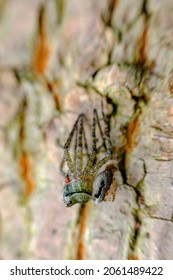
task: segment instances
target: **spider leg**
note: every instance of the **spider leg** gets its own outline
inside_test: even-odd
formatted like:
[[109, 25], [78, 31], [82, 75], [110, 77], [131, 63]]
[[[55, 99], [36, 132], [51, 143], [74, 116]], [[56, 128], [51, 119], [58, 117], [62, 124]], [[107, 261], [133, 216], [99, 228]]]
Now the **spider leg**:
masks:
[[86, 154], [89, 158], [88, 147], [86, 136], [84, 128], [83, 130], [84, 143], [84, 147], [86, 151]]
[[83, 130], [84, 132], [83, 127], [83, 116], [85, 115], [81, 114], [79, 120], [79, 125], [77, 134], [75, 148], [76, 146], [75, 153], [75, 170], [77, 173], [78, 175], [81, 172], [83, 164]]
[[85, 130], [83, 127], [83, 165], [87, 163], [86, 162], [89, 160], [89, 156], [88, 147], [87, 140]]
[[106, 162], [112, 158], [112, 153], [113, 153], [112, 149], [112, 145], [110, 139], [109, 130], [105, 114], [103, 108], [103, 103], [102, 106], [102, 112], [104, 123], [104, 127], [105, 141], [106, 149], [107, 151], [105, 157], [100, 160], [94, 167], [94, 173], [96, 173]]
[[104, 145], [105, 150], [106, 149], [105, 138], [103, 134], [102, 129], [101, 127], [99, 118], [97, 110], [96, 110], [95, 114], [96, 112], [96, 120], [100, 133], [101, 137], [103, 141], [102, 145], [100, 147], [99, 146], [97, 150], [99, 151]]
[[76, 166], [76, 162], [77, 154], [76, 155], [77, 144], [78, 130], [76, 129], [75, 141], [74, 148], [74, 166]]
[[63, 161], [64, 159], [67, 163], [67, 165], [69, 169], [69, 171], [71, 174], [74, 173], [75, 169], [75, 167], [73, 163], [69, 152], [69, 148], [73, 137], [75, 131], [77, 127], [78, 122], [82, 115], [83, 114], [80, 114], [75, 123], [66, 141], [64, 145], [64, 152]]
[[96, 143], [96, 116], [97, 114], [96, 109], [94, 109], [93, 114], [92, 132], [91, 136], [92, 138], [92, 149], [91, 153], [89, 157], [89, 159], [84, 170], [84, 173], [88, 173], [91, 169], [92, 170], [93, 165], [96, 159], [97, 148]]
[[[84, 126], [82, 131], [83, 137], [83, 145], [84, 151], [83, 155], [86, 156], [88, 157], [86, 158], [89, 158], [88, 147], [86, 136], [84, 128]], [[76, 163], [77, 153], [75, 152], [77, 149], [77, 141], [78, 133], [76, 133], [76, 136], [74, 150], [74, 164], [76, 167]]]

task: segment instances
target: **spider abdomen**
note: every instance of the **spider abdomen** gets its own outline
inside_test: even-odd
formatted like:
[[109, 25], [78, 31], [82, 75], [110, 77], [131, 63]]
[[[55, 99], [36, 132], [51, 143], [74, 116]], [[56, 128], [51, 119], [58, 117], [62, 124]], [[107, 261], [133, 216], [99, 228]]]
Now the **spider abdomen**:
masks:
[[67, 207], [72, 206], [77, 203], [84, 203], [88, 202], [91, 198], [92, 194], [92, 182], [89, 180], [79, 179], [75, 179], [73, 180], [64, 186], [63, 191], [63, 200]]

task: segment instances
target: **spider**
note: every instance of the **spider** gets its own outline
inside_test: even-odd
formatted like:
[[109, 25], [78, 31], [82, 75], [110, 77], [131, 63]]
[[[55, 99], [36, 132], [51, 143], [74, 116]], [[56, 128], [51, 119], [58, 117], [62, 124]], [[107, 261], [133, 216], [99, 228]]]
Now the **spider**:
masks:
[[[64, 160], [67, 164], [68, 169], [69, 169], [65, 177], [65, 185], [63, 189], [63, 200], [67, 207], [72, 206], [77, 203], [86, 203], [91, 199], [96, 202], [101, 202], [104, 198], [111, 185], [113, 180], [113, 176], [116, 169], [115, 164], [109, 164], [104, 171], [98, 173], [102, 166], [106, 164], [112, 157], [112, 145], [110, 139], [109, 131], [107, 122], [102, 105], [102, 113], [104, 124], [104, 134], [103, 134], [100, 123], [97, 111], [95, 108], [93, 111], [93, 118], [91, 132], [92, 145], [90, 154], [88, 151], [88, 147], [83, 122], [84, 124], [84, 114], [80, 114], [77, 119], [65, 143], [64, 148]], [[69, 152], [69, 148], [75, 133], [76, 133], [74, 152], [74, 158], [73, 161]], [[101, 146], [97, 148], [96, 125], [97, 124], [100, 132], [101, 138], [103, 142]], [[97, 156], [99, 151], [102, 146], [105, 150], [104, 157], [97, 162]], [[87, 153], [87, 161], [84, 167], [84, 149]]]

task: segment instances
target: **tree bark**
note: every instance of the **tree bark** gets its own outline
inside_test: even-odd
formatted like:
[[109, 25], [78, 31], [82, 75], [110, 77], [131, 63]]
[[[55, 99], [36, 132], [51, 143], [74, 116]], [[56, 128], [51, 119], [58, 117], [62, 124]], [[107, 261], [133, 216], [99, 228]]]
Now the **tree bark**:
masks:
[[[16, 0], [3, 5], [0, 36], [1, 40], [0, 64], [1, 91], [0, 95], [1, 117], [0, 123], [1, 129], [0, 142], [1, 148], [0, 189], [0, 221], [1, 259], [22, 258], [45, 259], [173, 259], [173, 171], [172, 157], [173, 143], [172, 139], [173, 123], [173, 79], [172, 68], [173, 54], [172, 49], [173, 5], [172, 1], [139, 0], [125, 1], [112, 0], [64, 1], [59, 0], [45, 1], [22, 1]], [[91, 201], [85, 205], [78, 205], [66, 209], [61, 199], [63, 178], [59, 171], [62, 154], [62, 147], [79, 113], [84, 113], [86, 117], [87, 140], [91, 141], [89, 133], [92, 120], [92, 113], [94, 106], [101, 116], [101, 101], [103, 99], [106, 113], [110, 118], [110, 134], [118, 170], [115, 175], [117, 186], [116, 196], [114, 202], [103, 202], [96, 205]]]

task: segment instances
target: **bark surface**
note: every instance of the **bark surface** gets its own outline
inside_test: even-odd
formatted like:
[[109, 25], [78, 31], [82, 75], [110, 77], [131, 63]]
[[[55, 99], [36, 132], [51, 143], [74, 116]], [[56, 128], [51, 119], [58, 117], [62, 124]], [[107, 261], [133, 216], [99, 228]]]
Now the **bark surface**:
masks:
[[[112, 0], [90, 0], [84, 1], [76, 0], [26, 1], [14, 0], [12, 1], [0, 1], [1, 24], [0, 29], [0, 109], [1, 113], [0, 126], [0, 153], [1, 157], [0, 168], [0, 258], [6, 259], [173, 259], [173, 99], [173, 74], [172, 70], [173, 52], [172, 38], [173, 22], [173, 1], [139, 0], [124, 1]], [[62, 147], [79, 113], [84, 113], [87, 117], [88, 132], [91, 126], [93, 109], [96, 107], [101, 117], [100, 100], [104, 100], [106, 114], [110, 115], [110, 129], [111, 139], [114, 149], [114, 155], [119, 171], [115, 174], [118, 186], [114, 202], [103, 202], [96, 205], [92, 202], [66, 209], [61, 198], [63, 179], [59, 169], [63, 151]], [[89, 133], [86, 138], [91, 141]]]

